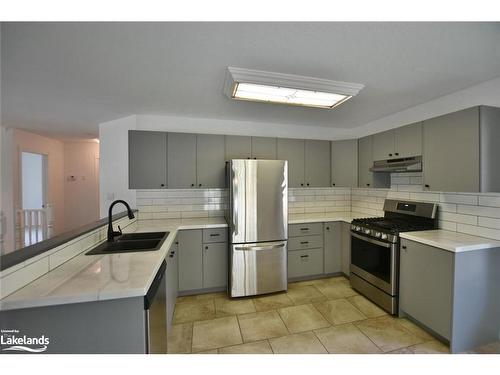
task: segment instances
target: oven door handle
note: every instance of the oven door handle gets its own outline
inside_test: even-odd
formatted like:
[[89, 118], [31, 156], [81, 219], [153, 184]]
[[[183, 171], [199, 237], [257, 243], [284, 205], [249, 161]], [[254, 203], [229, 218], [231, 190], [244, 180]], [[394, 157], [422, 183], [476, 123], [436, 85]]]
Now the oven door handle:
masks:
[[358, 234], [354, 233], [351, 232], [351, 236], [352, 236], [364, 241], [369, 242], [376, 245], [388, 248], [392, 248], [390, 247], [394, 244], [379, 241], [377, 240], [362, 236]]

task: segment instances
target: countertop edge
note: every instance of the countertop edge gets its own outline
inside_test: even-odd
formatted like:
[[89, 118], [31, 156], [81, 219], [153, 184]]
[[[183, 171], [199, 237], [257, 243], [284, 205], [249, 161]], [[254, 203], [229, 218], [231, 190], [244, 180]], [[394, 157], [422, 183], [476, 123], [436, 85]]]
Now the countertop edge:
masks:
[[431, 239], [419, 237], [419, 233], [429, 232], [431, 231], [406, 232], [400, 233], [400, 237], [402, 238], [421, 243], [455, 253], [467, 252], [487, 249], [498, 248], [500, 247], [500, 242], [495, 240], [483, 237], [457, 232], [444, 230], [444, 229], [433, 230], [436, 231], [440, 231], [451, 235], [456, 234], [469, 237], [472, 239], [484, 239], [484, 242], [480, 242], [476, 244], [464, 245], [449, 245], [439, 241]]

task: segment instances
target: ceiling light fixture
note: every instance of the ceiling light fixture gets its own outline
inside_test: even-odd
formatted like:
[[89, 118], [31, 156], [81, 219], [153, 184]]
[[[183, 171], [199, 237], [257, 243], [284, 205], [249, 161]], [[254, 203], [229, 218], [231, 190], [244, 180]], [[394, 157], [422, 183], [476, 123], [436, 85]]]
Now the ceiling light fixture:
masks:
[[320, 108], [334, 108], [357, 94], [365, 86], [361, 84], [334, 81], [322, 79], [279, 73], [268, 72], [231, 67], [227, 68], [224, 90], [225, 94], [232, 99], [293, 105]]

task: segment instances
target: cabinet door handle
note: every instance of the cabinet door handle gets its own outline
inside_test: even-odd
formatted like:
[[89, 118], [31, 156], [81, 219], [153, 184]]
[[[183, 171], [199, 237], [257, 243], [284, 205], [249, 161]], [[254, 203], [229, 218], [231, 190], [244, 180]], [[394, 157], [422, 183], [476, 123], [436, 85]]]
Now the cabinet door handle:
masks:
[[326, 230], [330, 230], [330, 227], [326, 227]]
[[398, 156], [399, 156], [399, 153], [396, 152], [395, 155]]
[[311, 184], [307, 183], [307, 187], [308, 186]]
[[302, 241], [302, 242], [299, 243], [301, 244], [307, 244], [310, 242], [306, 241]]
[[427, 188], [429, 188], [431, 186], [428, 184], [423, 185]]
[[388, 155], [391, 157], [394, 155], [391, 153]]
[[164, 185], [162, 182], [161, 187], [165, 187], [165, 183]]
[[370, 184], [368, 183], [365, 185], [370, 186]]
[[310, 256], [308, 255], [301, 255], [300, 258], [307, 258]]
[[406, 250], [407, 248], [408, 247], [404, 245], [403, 244], [402, 249]]
[[301, 182], [301, 186], [304, 186], [303, 182], [302, 184]]
[[335, 186], [335, 183], [332, 183], [332, 186]]
[[219, 233], [214, 233], [209, 235], [211, 236], [209, 237], [216, 237], [220, 235]]
[[200, 187], [203, 185], [200, 183], [199, 186]]
[[307, 227], [303, 227], [305, 228], [300, 228], [301, 231], [307, 231], [310, 229]]
[[194, 187], [195, 185], [196, 184], [191, 184], [191, 187]]
[[207, 246], [205, 246], [205, 250], [208, 250], [209, 247]]

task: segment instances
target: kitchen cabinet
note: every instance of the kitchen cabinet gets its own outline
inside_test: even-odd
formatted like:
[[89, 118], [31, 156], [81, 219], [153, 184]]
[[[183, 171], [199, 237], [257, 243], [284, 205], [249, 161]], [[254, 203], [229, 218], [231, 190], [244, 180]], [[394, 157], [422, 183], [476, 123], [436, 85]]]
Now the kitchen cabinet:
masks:
[[216, 288], [224, 288], [227, 284], [227, 273], [228, 265], [227, 263], [228, 247], [227, 243], [222, 242], [220, 243], [207, 243], [203, 245], [203, 288], [207, 289]]
[[425, 188], [436, 191], [478, 192], [480, 179], [479, 140], [480, 133], [479, 124], [479, 111], [478, 106], [424, 121], [423, 179]]
[[167, 184], [167, 162], [166, 158], [167, 148], [167, 133], [161, 132], [131, 130], [128, 132], [129, 162], [129, 189], [157, 189], [166, 188]]
[[369, 170], [373, 165], [373, 143], [372, 136], [370, 136], [358, 139], [358, 181], [359, 187], [370, 188], [390, 188], [390, 173], [374, 173]]
[[277, 142], [276, 138], [266, 137], [251, 137], [251, 157], [254, 159], [264, 159], [275, 160], [277, 157]]
[[453, 267], [453, 253], [448, 251], [429, 246], [415, 242], [402, 239], [400, 257], [400, 308], [406, 313], [443, 337], [449, 340], [451, 336], [451, 323]]
[[166, 280], [167, 286], [166, 284], [167, 310], [167, 332], [171, 333], [171, 327], [173, 323], [173, 319], [175, 308], [176, 301], [178, 293], [179, 284], [178, 271], [178, 243], [177, 238], [172, 245], [168, 254], [167, 259]]
[[225, 143], [224, 135], [218, 135], [198, 134], [196, 140], [197, 147], [196, 160], [196, 183], [198, 188], [220, 188], [225, 187], [225, 153], [224, 149]]
[[330, 153], [330, 141], [314, 140], [305, 140], [305, 185], [308, 187], [329, 187], [331, 182], [330, 173], [331, 169], [330, 162], [331, 158]]
[[187, 230], [179, 231], [178, 238], [178, 248], [179, 256], [178, 260], [179, 276], [179, 291], [183, 291], [198, 290], [203, 288], [203, 266], [202, 243], [202, 229], [196, 230]]
[[358, 141], [356, 139], [352, 140], [331, 141], [331, 186], [338, 187], [358, 187]]
[[351, 252], [351, 241], [350, 224], [343, 222], [341, 224], [341, 270], [348, 278], [350, 274]]
[[384, 160], [422, 155], [422, 124], [419, 122], [376, 134], [372, 135], [373, 147], [373, 160]]
[[288, 253], [288, 278], [291, 279], [303, 277], [308, 277], [323, 274], [323, 249], [319, 248], [314, 249], [292, 251]]
[[252, 154], [252, 150], [251, 137], [249, 136], [225, 136], [226, 160], [237, 159], [247, 159], [251, 158]]
[[395, 150], [394, 156], [395, 158], [410, 157], [422, 155], [422, 122], [419, 122], [411, 124], [405, 126], [394, 129], [395, 137]]
[[191, 188], [196, 186], [196, 163], [197, 159], [196, 154], [196, 134], [180, 133], [168, 133], [167, 160], [168, 188], [174, 189]]
[[324, 225], [324, 274], [333, 274], [341, 272], [341, 264], [342, 228], [342, 223], [338, 222], [326, 222]]
[[278, 138], [277, 143], [277, 160], [288, 160], [288, 185], [290, 188], [303, 187], [305, 186], [304, 182], [305, 154], [305, 142], [301, 139], [292, 139]]
[[289, 225], [288, 254], [288, 279], [291, 280], [299, 278], [318, 276], [324, 274], [324, 264], [323, 223], [305, 223], [303, 224], [295, 224]]

